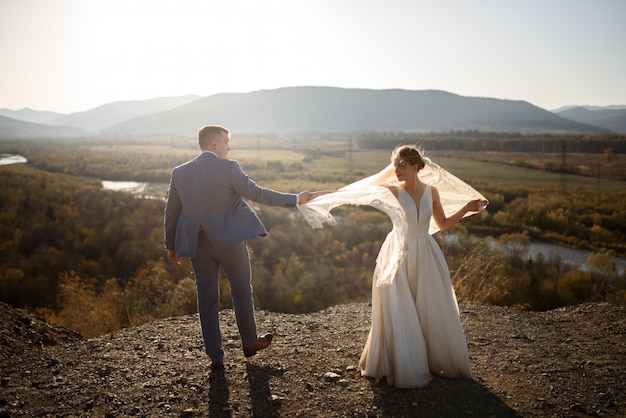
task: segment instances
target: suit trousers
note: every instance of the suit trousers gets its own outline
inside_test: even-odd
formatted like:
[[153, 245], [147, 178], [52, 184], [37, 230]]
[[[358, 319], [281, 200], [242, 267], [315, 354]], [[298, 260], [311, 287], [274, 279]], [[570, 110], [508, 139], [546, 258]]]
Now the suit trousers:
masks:
[[216, 252], [205, 235], [201, 232], [198, 239], [198, 248], [196, 256], [190, 258], [194, 273], [197, 291], [199, 316], [206, 352], [213, 362], [219, 362], [223, 360], [224, 353], [219, 322], [219, 290], [218, 273], [221, 266], [230, 284], [232, 301], [237, 324], [244, 348], [250, 347], [256, 343], [258, 338], [254, 313], [254, 304], [251, 280], [251, 267], [248, 249], [245, 241]]

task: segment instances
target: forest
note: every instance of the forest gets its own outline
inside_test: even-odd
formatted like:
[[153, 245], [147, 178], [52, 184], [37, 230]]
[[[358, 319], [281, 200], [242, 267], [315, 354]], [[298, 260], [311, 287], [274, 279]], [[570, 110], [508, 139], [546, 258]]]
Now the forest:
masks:
[[479, 152], [495, 151], [510, 152], [537, 152], [560, 153], [565, 145], [568, 152], [577, 153], [603, 153], [605, 149], [610, 148], [617, 153], [623, 154], [626, 150], [626, 135], [617, 133], [563, 134], [539, 133], [534, 134], [485, 132], [469, 130], [471, 131], [438, 132], [406, 135], [396, 133], [383, 138], [379, 135], [361, 137], [358, 144], [362, 148], [384, 149], [388, 147], [388, 141], [397, 142], [398, 138], [405, 137], [410, 140], [417, 137], [429, 149], [456, 150]]
[[[162, 317], [195, 313], [195, 285], [188, 260], [180, 268], [166, 259], [163, 240], [163, 199], [144, 198], [103, 189], [101, 179], [167, 182], [171, 168], [197, 155], [193, 139], [164, 140], [92, 140], [84, 143], [38, 140], [0, 143], [0, 153], [25, 155], [29, 164], [0, 166], [0, 246], [3, 256], [0, 265], [0, 301], [37, 312], [52, 321], [90, 337]], [[490, 162], [477, 188], [491, 201], [488, 210], [466, 219], [450, 231], [435, 236], [446, 256], [459, 300], [541, 310], [591, 301], [626, 303], [626, 273], [615, 268], [615, 256], [626, 256], [626, 190], [624, 181], [608, 180], [603, 190], [577, 182], [580, 175], [569, 176], [569, 187], [530, 187], [521, 182], [514, 184], [489, 179], [489, 172], [499, 173], [495, 162]], [[339, 224], [320, 230], [311, 229], [296, 210], [255, 206], [270, 235], [248, 241], [252, 261], [255, 302], [259, 309], [291, 313], [311, 312], [342, 303], [369, 300], [372, 276], [378, 249], [392, 226], [386, 215], [368, 207], [341, 207], [334, 211]], [[382, 150], [362, 154], [346, 165], [346, 141], [329, 141], [324, 145], [310, 146], [285, 142], [285, 147], [260, 149], [254, 140], [238, 151], [243, 168], [261, 185], [295, 193], [304, 188], [315, 190], [338, 187], [373, 171], [390, 153], [389, 142], [416, 143], [416, 138], [387, 139]], [[554, 254], [528, 257], [528, 244], [534, 240], [593, 250], [585, 270], [567, 263]], [[223, 277], [220, 282], [222, 307], [231, 307], [228, 283]], [[550, 176], [536, 167], [514, 167], [529, 175]], [[611, 158], [620, 158], [619, 144], [612, 144]], [[469, 164], [480, 154], [466, 154], [462, 163]], [[599, 148], [596, 157], [606, 160], [605, 148]]]

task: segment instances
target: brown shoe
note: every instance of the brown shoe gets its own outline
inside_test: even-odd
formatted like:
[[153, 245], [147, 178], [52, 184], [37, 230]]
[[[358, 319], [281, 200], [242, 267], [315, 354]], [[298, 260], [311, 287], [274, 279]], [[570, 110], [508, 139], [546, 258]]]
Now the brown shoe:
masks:
[[245, 357], [250, 357], [255, 355], [259, 351], [269, 346], [274, 336], [270, 333], [268, 333], [263, 336], [257, 339], [257, 342], [253, 346], [243, 349]]

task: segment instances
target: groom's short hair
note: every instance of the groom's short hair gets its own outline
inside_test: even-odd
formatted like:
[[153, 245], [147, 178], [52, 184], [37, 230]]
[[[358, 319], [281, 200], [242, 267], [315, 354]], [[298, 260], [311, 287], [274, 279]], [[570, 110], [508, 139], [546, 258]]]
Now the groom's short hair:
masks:
[[218, 125], [207, 125], [202, 127], [199, 131], [198, 136], [198, 141], [199, 145], [202, 150], [207, 149], [211, 141], [220, 137], [223, 133], [230, 134], [230, 131], [226, 128], [222, 126]]

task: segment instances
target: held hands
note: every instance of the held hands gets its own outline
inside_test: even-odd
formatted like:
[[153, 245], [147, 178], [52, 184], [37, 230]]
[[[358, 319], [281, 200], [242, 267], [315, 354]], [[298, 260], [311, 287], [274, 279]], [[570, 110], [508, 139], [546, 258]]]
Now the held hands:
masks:
[[302, 205], [300, 204], [304, 204], [311, 200], [313, 197], [313, 193], [309, 191], [303, 191], [298, 194], [298, 199], [297, 204]]
[[318, 191], [316, 192], [304, 191], [298, 194], [298, 203], [299, 205], [304, 204], [320, 196], [334, 192], [334, 190], [328, 190], [326, 191]]

